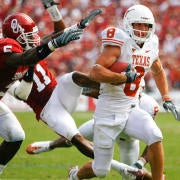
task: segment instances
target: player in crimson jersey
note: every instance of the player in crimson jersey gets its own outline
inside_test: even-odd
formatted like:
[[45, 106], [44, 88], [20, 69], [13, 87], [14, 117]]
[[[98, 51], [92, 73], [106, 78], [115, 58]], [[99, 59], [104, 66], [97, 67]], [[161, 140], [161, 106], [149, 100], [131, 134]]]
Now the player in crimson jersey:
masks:
[[[43, 0], [42, 2], [47, 9], [54, 23], [55, 32], [51, 36], [44, 38], [40, 46], [40, 39], [38, 35], [38, 31], [37, 27], [32, 19], [28, 16], [22, 13], [18, 13], [10, 15], [4, 20], [2, 28], [2, 32], [4, 38], [0, 40], [1, 46], [1, 51], [3, 52], [1, 64], [6, 75], [1, 84], [2, 86], [1, 90], [5, 92], [8, 87], [16, 80], [21, 79], [28, 67], [24, 65], [32, 65], [35, 67], [30, 69], [34, 71], [32, 88], [31, 92], [28, 97], [24, 99], [27, 103], [34, 111], [38, 120], [41, 118], [47, 124], [58, 134], [63, 136], [72, 141], [73, 144], [83, 153], [88, 156], [93, 157], [93, 152], [91, 144], [82, 137], [79, 133], [77, 129], [73, 119], [65, 112], [63, 112], [63, 108], [56, 97], [58, 90], [58, 86], [56, 86], [57, 83], [54, 76], [53, 77], [47, 68], [46, 61], [43, 59], [57, 48], [65, 45], [71, 41], [79, 39], [82, 33], [84, 28], [88, 26], [90, 22], [94, 19], [96, 15], [100, 14], [102, 11], [98, 9], [91, 12], [83, 19], [77, 24], [65, 29], [65, 26], [60, 13], [57, 8], [57, 4], [52, 0]], [[62, 114], [69, 120], [70, 126], [66, 121], [63, 125], [59, 119]], [[55, 102], [55, 99], [57, 104], [56, 108], [52, 109], [48, 106]], [[60, 114], [50, 112], [54, 110], [57, 111], [57, 109], [62, 109]], [[6, 68], [5, 64], [9, 64], [8, 68]], [[20, 66], [18, 70], [16, 66]], [[53, 116], [56, 114], [58, 116]], [[17, 95], [15, 90], [16, 97]], [[49, 112], [51, 116], [48, 114]]]
[[[30, 73], [34, 72], [33, 65], [45, 58], [57, 48], [64, 46], [70, 42], [79, 39], [83, 31], [82, 29], [86, 27], [86, 25], [82, 28], [68, 28], [62, 32], [61, 30], [65, 28], [65, 26], [60, 13], [56, 14], [54, 21], [55, 32], [44, 39], [42, 39], [42, 43], [40, 45], [40, 39], [38, 35], [38, 29], [34, 21], [30, 17], [25, 14], [21, 13], [15, 13], [5, 18], [2, 25], [2, 33], [3, 37], [0, 38], [0, 98], [2, 98], [7, 90], [14, 82], [23, 78], [23, 83], [26, 87], [23, 91], [19, 91], [18, 87], [14, 90], [15, 95], [20, 98], [27, 99], [27, 94], [29, 93], [29, 89], [32, 87], [32, 83], [28, 82], [32, 79], [27, 79], [26, 72]], [[7, 106], [0, 101], [0, 135], [4, 140], [0, 146], [0, 172], [1, 174], [7, 163], [11, 160], [18, 150], [25, 136], [24, 132], [22, 128], [17, 119]], [[41, 72], [41, 68], [45, 62], [40, 62], [40, 64], [36, 66], [37, 68], [37, 72]], [[53, 86], [57, 82], [52, 81]], [[50, 91], [55, 87], [51, 86]], [[51, 6], [53, 6], [54, 1], [52, 1]], [[50, 82], [45, 81], [46, 84]], [[42, 87], [39, 88], [40, 92]], [[44, 95], [44, 100], [46, 97]], [[39, 109], [36, 110], [39, 112]], [[34, 105], [32, 102], [32, 106]]]
[[[170, 110], [170, 109], [175, 108], [168, 93], [168, 85], [165, 73], [158, 56], [158, 37], [154, 34], [155, 26], [154, 18], [150, 9], [142, 5], [134, 5], [127, 10], [123, 18], [124, 24], [124, 29], [109, 27], [102, 32], [102, 51], [96, 61], [90, 72], [90, 78], [100, 83], [100, 94], [98, 98], [94, 115], [94, 135], [93, 139], [94, 147], [94, 160], [83, 165], [80, 169], [76, 168], [72, 168], [69, 174], [70, 180], [83, 179], [97, 177], [105, 177], [109, 171], [111, 166], [111, 162], [113, 155], [114, 147], [114, 143], [119, 134], [122, 132], [130, 136], [141, 140], [148, 145], [147, 156], [151, 167], [152, 179], [157, 180], [163, 180], [164, 162], [164, 155], [162, 141], [162, 133], [151, 116], [146, 112], [138, 107], [138, 98], [141, 79], [143, 79], [146, 73], [151, 69], [155, 81], [164, 101], [165, 107]], [[121, 85], [115, 86], [111, 85], [120, 83], [119, 74], [109, 70], [109, 68], [115, 61], [124, 61], [130, 63], [139, 75], [133, 82], [123, 84]]]

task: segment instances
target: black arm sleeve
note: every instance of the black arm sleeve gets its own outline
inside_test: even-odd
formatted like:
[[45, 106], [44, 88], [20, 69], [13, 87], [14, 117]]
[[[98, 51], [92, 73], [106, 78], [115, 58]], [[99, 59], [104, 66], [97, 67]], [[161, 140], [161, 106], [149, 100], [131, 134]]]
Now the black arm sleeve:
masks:
[[11, 53], [8, 57], [6, 61], [7, 64], [11, 66], [17, 67], [18, 66], [25, 65], [23, 66], [28, 65], [33, 65], [42, 60], [46, 57], [52, 52], [49, 48], [47, 44], [43, 44], [45, 45], [38, 46], [28, 50], [22, 53]]

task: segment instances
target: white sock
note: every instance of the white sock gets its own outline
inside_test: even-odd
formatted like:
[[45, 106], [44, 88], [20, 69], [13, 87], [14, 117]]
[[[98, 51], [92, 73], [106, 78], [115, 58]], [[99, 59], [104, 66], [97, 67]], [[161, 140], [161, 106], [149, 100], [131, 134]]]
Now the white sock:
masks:
[[111, 163], [111, 168], [120, 173], [121, 175], [121, 171], [122, 172], [126, 169], [136, 170], [137, 168], [129, 166], [129, 165], [119, 162], [115, 160], [112, 160]]
[[0, 164], [0, 174], [2, 174], [4, 169], [6, 166], [7, 165], [4, 165]]

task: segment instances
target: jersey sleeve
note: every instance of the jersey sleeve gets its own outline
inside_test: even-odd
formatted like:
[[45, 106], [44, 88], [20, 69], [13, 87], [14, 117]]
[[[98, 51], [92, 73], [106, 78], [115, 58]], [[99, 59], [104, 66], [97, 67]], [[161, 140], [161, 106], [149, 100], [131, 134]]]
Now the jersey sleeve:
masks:
[[8, 38], [2, 38], [4, 39], [0, 39], [0, 53], [10, 53], [14, 52], [15, 53], [19, 53], [23, 52], [23, 50], [19, 43], [16, 41], [12, 39]]
[[109, 27], [107, 28], [103, 31], [101, 35], [102, 39], [102, 46], [105, 47], [106, 45], [119, 46], [119, 47], [123, 46], [123, 45], [127, 38], [126, 39], [127, 34], [122, 30], [118, 28], [113, 27]]

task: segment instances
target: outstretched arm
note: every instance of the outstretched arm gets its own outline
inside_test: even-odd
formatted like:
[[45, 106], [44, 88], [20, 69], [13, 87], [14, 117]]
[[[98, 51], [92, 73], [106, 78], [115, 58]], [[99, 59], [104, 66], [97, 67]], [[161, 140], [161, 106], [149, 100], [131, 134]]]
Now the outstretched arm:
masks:
[[67, 45], [70, 42], [79, 39], [81, 34], [83, 33], [83, 29], [87, 27], [90, 23], [98, 14], [102, 13], [103, 12], [99, 9], [94, 9], [96, 10], [91, 11], [87, 16], [78, 23], [77, 24], [63, 30], [63, 32], [59, 32], [50, 36], [44, 41], [43, 41], [42, 45], [35, 47], [26, 51], [22, 53], [10, 53], [8, 58], [7, 59], [6, 63], [11, 66], [15, 66], [16, 67], [22, 65], [33, 65], [45, 58], [57, 48]]
[[33, 48], [23, 52], [24, 53], [10, 53], [8, 57], [7, 58], [6, 63], [10, 66], [14, 66], [16, 67], [22, 65], [33, 65], [35, 64], [46, 57], [51, 53], [57, 48], [67, 45], [70, 42], [79, 39], [81, 34], [83, 33], [83, 31], [79, 29], [75, 30], [71, 29], [67, 30], [66, 30], [61, 34], [57, 37], [53, 39], [47, 43]]

